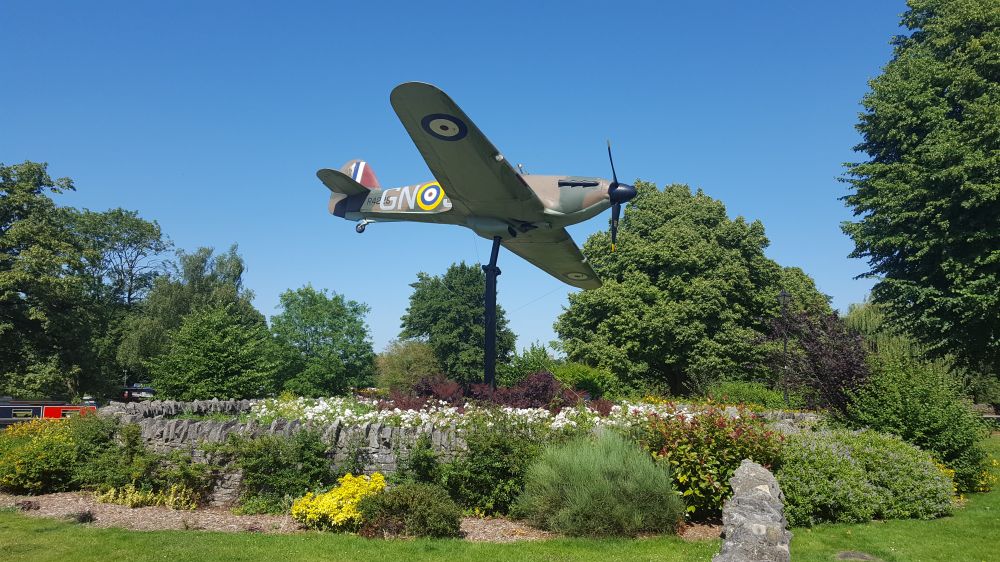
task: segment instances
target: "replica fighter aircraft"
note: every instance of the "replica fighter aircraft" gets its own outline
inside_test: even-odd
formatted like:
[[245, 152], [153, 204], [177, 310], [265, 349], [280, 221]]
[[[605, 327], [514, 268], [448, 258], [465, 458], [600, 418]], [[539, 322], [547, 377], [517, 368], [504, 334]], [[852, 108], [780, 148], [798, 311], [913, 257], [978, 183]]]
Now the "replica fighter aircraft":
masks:
[[391, 221], [409, 221], [461, 225], [494, 242], [490, 265], [484, 267], [488, 274], [487, 288], [495, 290], [497, 253], [501, 245], [565, 283], [584, 289], [601, 287], [600, 280], [564, 227], [592, 218], [608, 208], [612, 208], [611, 229], [612, 250], [616, 241], [621, 205], [636, 196], [635, 188], [617, 181], [612, 159], [613, 180], [588, 177], [522, 174], [517, 172], [453, 100], [437, 87], [426, 83], [410, 82], [395, 87], [390, 96], [391, 104], [434, 176], [434, 181], [390, 189], [382, 189], [371, 167], [364, 161], [352, 159], [339, 170], [321, 169], [316, 174], [331, 192], [328, 211], [337, 216], [359, 222], [355, 230], [361, 234], [369, 223]]

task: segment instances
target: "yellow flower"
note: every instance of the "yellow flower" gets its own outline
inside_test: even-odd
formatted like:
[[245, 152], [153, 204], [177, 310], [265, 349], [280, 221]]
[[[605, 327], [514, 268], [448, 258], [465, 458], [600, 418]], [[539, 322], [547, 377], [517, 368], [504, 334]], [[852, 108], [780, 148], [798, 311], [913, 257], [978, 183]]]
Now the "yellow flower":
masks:
[[360, 525], [362, 518], [357, 508], [359, 502], [365, 497], [379, 493], [385, 489], [386, 483], [384, 476], [377, 472], [370, 476], [348, 474], [338, 479], [338, 485], [325, 493], [319, 494], [308, 493], [294, 502], [291, 511], [291, 516], [308, 528], [341, 531], [354, 530]]

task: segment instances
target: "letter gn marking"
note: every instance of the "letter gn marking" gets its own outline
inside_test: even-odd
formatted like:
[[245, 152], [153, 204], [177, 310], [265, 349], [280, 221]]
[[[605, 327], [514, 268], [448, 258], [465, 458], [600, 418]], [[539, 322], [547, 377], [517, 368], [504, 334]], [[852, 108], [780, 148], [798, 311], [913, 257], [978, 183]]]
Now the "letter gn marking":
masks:
[[444, 192], [440, 185], [436, 182], [430, 182], [420, 187], [417, 193], [417, 204], [422, 210], [429, 211], [433, 210], [440, 205], [444, 198]]

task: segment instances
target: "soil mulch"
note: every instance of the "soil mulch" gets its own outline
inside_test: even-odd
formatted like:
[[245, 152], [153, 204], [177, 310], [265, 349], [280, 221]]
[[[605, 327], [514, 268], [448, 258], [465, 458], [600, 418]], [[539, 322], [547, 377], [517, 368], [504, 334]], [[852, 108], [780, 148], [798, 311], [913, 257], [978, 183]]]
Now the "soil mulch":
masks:
[[558, 535], [542, 530], [534, 528], [519, 522], [501, 518], [479, 518], [467, 517], [462, 519], [461, 530], [465, 539], [474, 542], [482, 542], [505, 543], [529, 540], [537, 540], [557, 538]]
[[[231, 532], [287, 533], [301, 531], [302, 527], [288, 515], [237, 515], [224, 508], [202, 508], [190, 511], [172, 509], [160, 506], [133, 508], [120, 505], [96, 502], [92, 494], [85, 492], [64, 492], [34, 496], [20, 496], [0, 493], [0, 508], [19, 507], [24, 515], [65, 519], [78, 519], [82, 517], [92, 526], [104, 528], [119, 528], [142, 531], [157, 530], [197, 530]], [[557, 538], [559, 535], [531, 527], [519, 522], [501, 518], [479, 518], [467, 517], [462, 519], [461, 530], [466, 541], [504, 543]], [[719, 538], [722, 526], [716, 522], [704, 524], [686, 524], [680, 532], [681, 539], [689, 540], [702, 540]]]
[[289, 516], [265, 515], [236, 515], [223, 508], [203, 508], [195, 510], [176, 510], [160, 506], [133, 508], [120, 505], [96, 502], [92, 494], [84, 492], [65, 492], [33, 496], [17, 496], [0, 494], [0, 507], [11, 507], [24, 502], [31, 502], [28, 506], [21, 507], [23, 513], [30, 516], [61, 518], [74, 518], [79, 514], [89, 511], [94, 518], [90, 525], [103, 528], [113, 527], [134, 530], [200, 530], [234, 532], [248, 531], [278, 533], [286, 533], [299, 530], [299, 525]]
[[[89, 525], [104, 528], [122, 528], [132, 530], [197, 530], [231, 532], [289, 533], [302, 530], [301, 526], [288, 515], [238, 515], [222, 508], [202, 508], [190, 511], [172, 509], [160, 506], [133, 508], [120, 505], [96, 502], [92, 494], [84, 492], [66, 492], [32, 496], [19, 496], [0, 493], [0, 508], [20, 507], [24, 515], [66, 519], [74, 519], [87, 512], [91, 513], [92, 521]], [[477, 542], [494, 542], [501, 543], [552, 538], [556, 535], [517, 522], [499, 518], [467, 518], [462, 519], [461, 529], [466, 540]]]
[[698, 523], [687, 523], [680, 529], [678, 533], [681, 538], [687, 541], [710, 540], [720, 538], [722, 533], [723, 527], [720, 520], [715, 520], [711, 521]]

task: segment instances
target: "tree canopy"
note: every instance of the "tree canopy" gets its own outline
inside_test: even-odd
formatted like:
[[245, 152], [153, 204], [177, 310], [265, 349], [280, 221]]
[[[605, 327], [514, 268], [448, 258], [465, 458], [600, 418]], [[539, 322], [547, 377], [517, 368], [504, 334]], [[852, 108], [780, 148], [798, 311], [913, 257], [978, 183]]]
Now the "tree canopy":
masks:
[[668, 385], [672, 391], [703, 390], [718, 378], [753, 378], [767, 376], [757, 371], [764, 363], [760, 346], [768, 319], [779, 312], [777, 297], [785, 281], [795, 308], [829, 313], [828, 298], [818, 293], [812, 280], [798, 269], [784, 269], [763, 254], [768, 242], [760, 221], [749, 223], [742, 218], [729, 219], [722, 203], [684, 185], [671, 185], [661, 192], [653, 184], [638, 181], [638, 194], [624, 213], [617, 252], [611, 252], [608, 232], [599, 232], [588, 238], [583, 251], [604, 282], [603, 287], [569, 295], [569, 306], [554, 325], [569, 359], [609, 369], [621, 380], [634, 384]]
[[251, 321], [263, 322], [264, 318], [252, 305], [253, 293], [244, 287], [242, 278], [245, 267], [243, 259], [237, 252], [237, 248], [234, 244], [227, 252], [215, 255], [212, 248], [202, 247], [191, 253], [177, 251], [177, 261], [166, 264], [165, 272], [154, 280], [144, 300], [124, 321], [124, 334], [117, 350], [117, 360], [130, 374], [129, 378], [134, 381], [146, 377], [146, 362], [167, 350], [170, 333], [178, 328], [186, 315], [202, 307], [232, 305], [228, 310]]
[[353, 388], [369, 386], [374, 382], [374, 352], [364, 317], [369, 312], [369, 307], [336, 293], [328, 294], [326, 290], [316, 290], [310, 284], [298, 289], [286, 291], [279, 296], [282, 312], [271, 318], [271, 328], [280, 343], [294, 350], [295, 364], [287, 375], [285, 389], [307, 396], [327, 396], [345, 393]]
[[385, 351], [377, 356], [378, 382], [379, 387], [395, 391], [409, 391], [420, 379], [438, 376], [443, 372], [434, 354], [433, 348], [428, 343], [418, 340], [391, 340]]
[[[401, 320], [402, 326], [401, 338], [423, 338], [430, 344], [439, 363], [448, 377], [465, 382], [481, 382], [483, 378], [483, 363], [485, 343], [484, 315], [485, 275], [478, 264], [467, 265], [463, 263], [450, 265], [443, 276], [432, 276], [422, 272], [418, 274], [418, 281], [410, 285], [414, 290], [410, 297], [409, 305]], [[507, 320], [502, 307], [497, 305], [497, 351], [498, 363], [506, 362], [515, 348], [515, 336], [507, 326]]]
[[866, 161], [848, 165], [846, 180], [853, 191], [844, 198], [858, 219], [842, 226], [856, 245], [851, 257], [867, 258], [871, 269], [865, 275], [879, 279], [872, 292], [873, 301], [881, 304], [892, 321], [927, 346], [930, 353], [942, 356], [952, 353], [965, 364], [1000, 374], [1000, 70], [1000, 12], [996, 0], [911, 0], [902, 22], [912, 33], [894, 38], [894, 57], [871, 83], [857, 127], [864, 140], [854, 148], [868, 156]]
[[108, 393], [120, 380], [121, 371], [114, 354], [123, 333], [121, 323], [137, 299], [141, 298], [157, 274], [157, 256], [170, 246], [156, 223], [142, 219], [134, 212], [117, 209], [102, 213], [57, 206], [52, 197], [74, 188], [71, 179], [51, 180], [45, 163], [26, 162], [9, 166], [0, 165], [0, 375], [0, 393], [26, 398], [70, 398], [85, 393]]
[[205, 305], [184, 316], [178, 329], [171, 333], [167, 350], [148, 361], [153, 384], [161, 397], [183, 400], [218, 398], [255, 398], [273, 394], [278, 388], [283, 365], [280, 349], [268, 330], [262, 316], [253, 317], [236, 310], [237, 303]]

